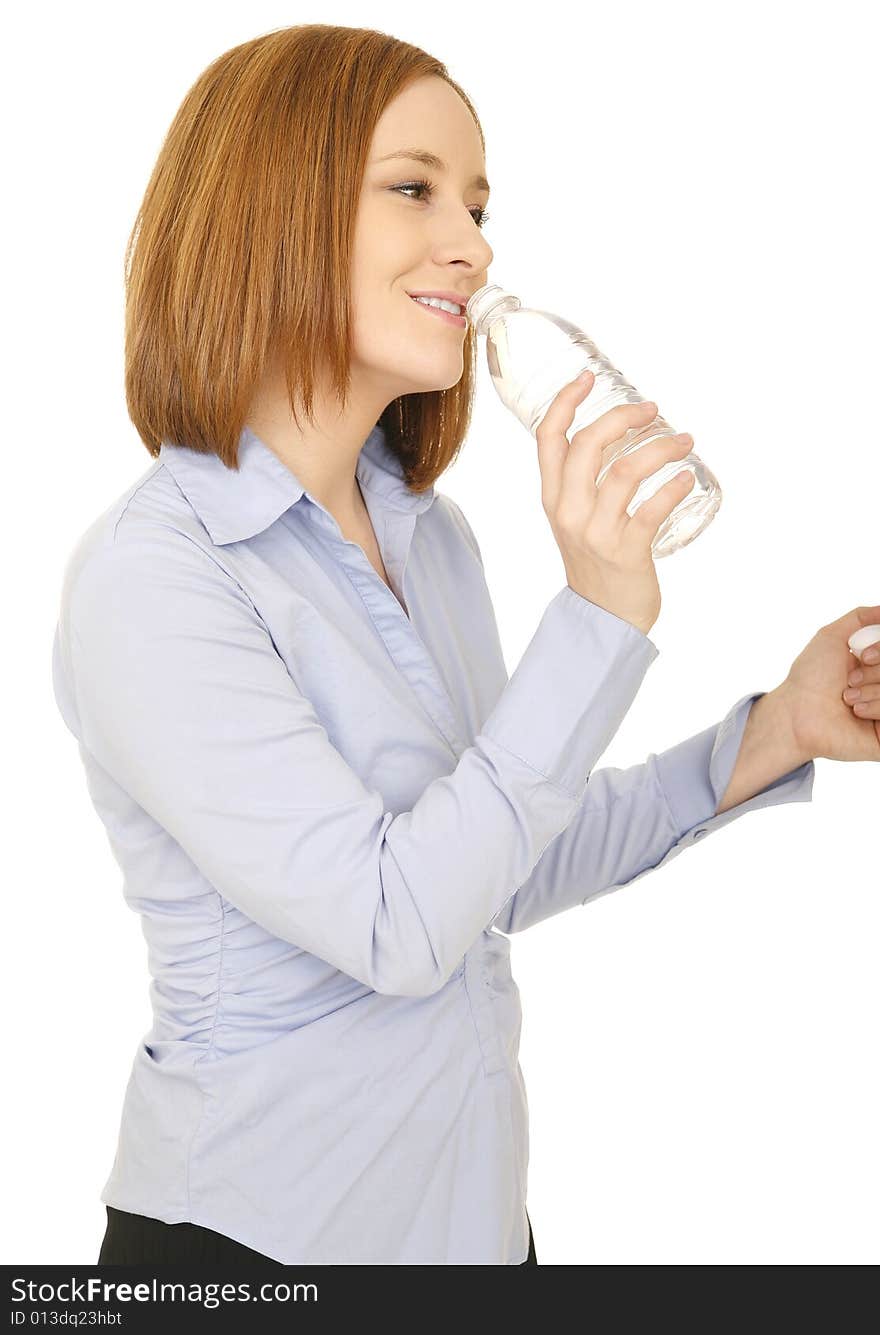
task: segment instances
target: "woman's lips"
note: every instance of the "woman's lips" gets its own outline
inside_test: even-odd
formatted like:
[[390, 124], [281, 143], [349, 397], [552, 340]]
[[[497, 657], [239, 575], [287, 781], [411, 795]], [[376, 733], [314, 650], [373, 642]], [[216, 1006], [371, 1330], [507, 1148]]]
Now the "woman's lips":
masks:
[[440, 318], [453, 327], [462, 328], [466, 327], [467, 323], [465, 315], [455, 316], [448, 312], [437, 307], [427, 305], [410, 296], [410, 299], [418, 306], [429, 314]]

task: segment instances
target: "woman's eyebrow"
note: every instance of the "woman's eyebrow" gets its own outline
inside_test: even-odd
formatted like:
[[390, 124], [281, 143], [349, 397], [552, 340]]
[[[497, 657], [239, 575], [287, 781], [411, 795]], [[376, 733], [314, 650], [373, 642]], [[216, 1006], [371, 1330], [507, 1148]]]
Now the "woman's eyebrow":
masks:
[[[434, 154], [426, 150], [413, 148], [408, 148], [395, 151], [378, 158], [373, 162], [381, 162], [398, 157], [412, 159], [432, 169], [443, 172], [447, 170], [446, 164]], [[474, 186], [490, 192], [490, 186], [485, 176], [477, 174], [468, 183], [469, 187]]]

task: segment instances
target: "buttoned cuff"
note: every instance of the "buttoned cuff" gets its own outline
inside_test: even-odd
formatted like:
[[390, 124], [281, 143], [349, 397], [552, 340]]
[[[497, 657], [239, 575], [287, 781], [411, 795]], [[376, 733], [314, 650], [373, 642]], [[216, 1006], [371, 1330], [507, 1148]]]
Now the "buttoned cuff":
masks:
[[779, 778], [748, 800], [715, 815], [732, 776], [752, 705], [766, 692], [745, 695], [734, 705], [719, 725], [708, 728], [654, 757], [658, 777], [680, 844], [686, 845], [752, 810], [789, 802], [811, 802], [816, 763], [811, 760]]
[[481, 730], [481, 736], [500, 746], [564, 791], [576, 802], [581, 802], [592, 769], [613, 738], [635, 697], [650, 665], [660, 655], [657, 646], [634, 625], [581, 596], [566, 584], [547, 606], [535, 633], [491, 714]]

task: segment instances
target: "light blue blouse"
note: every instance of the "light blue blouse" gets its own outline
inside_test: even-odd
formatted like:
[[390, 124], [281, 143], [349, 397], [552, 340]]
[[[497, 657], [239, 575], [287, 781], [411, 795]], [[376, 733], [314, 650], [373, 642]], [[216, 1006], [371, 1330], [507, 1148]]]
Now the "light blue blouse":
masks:
[[249, 428], [242, 432], [238, 473], [211, 456], [163, 443], [158, 460], [82, 534], [66, 564], [53, 652], [54, 696], [78, 744], [91, 796], [147, 940], [153, 1024], [135, 1049], [113, 1168], [100, 1199], [124, 1211], [212, 1228], [285, 1264], [520, 1264], [527, 1255], [528, 1102], [518, 1057], [521, 1015], [507, 935], [633, 882], [747, 811], [812, 798], [814, 764], [807, 763], [750, 800], [716, 817], [756, 693], [742, 697], [721, 722], [630, 769], [595, 769], [659, 651], [637, 628], [564, 586], [551, 600], [509, 680], [478, 544], [460, 508], [440, 491], [412, 494], [378, 426], [364, 443], [356, 471], [394, 593], [327, 511]]

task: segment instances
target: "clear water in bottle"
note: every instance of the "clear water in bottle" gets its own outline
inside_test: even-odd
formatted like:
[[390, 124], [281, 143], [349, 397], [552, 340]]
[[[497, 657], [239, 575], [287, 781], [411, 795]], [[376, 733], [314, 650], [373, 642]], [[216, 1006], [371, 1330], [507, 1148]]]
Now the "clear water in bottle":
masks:
[[[585, 368], [592, 371], [595, 378], [591, 390], [578, 406], [567, 438], [618, 404], [645, 402], [583, 330], [552, 312], [522, 306], [519, 298], [495, 284], [486, 284], [470, 297], [465, 311], [477, 334], [485, 336], [488, 365], [495, 389], [504, 404], [534, 435], [554, 397]], [[722, 494], [717, 479], [693, 451], [682, 459], [672, 460], [641, 482], [626, 510], [631, 517], [641, 505], [680, 471], [687, 469], [695, 475], [695, 484], [660, 526], [651, 547], [654, 559], [669, 555], [693, 541], [709, 524], [721, 506]], [[657, 437], [678, 433], [659, 413], [649, 425], [628, 431], [604, 449], [596, 483], [600, 485], [613, 461]]]

